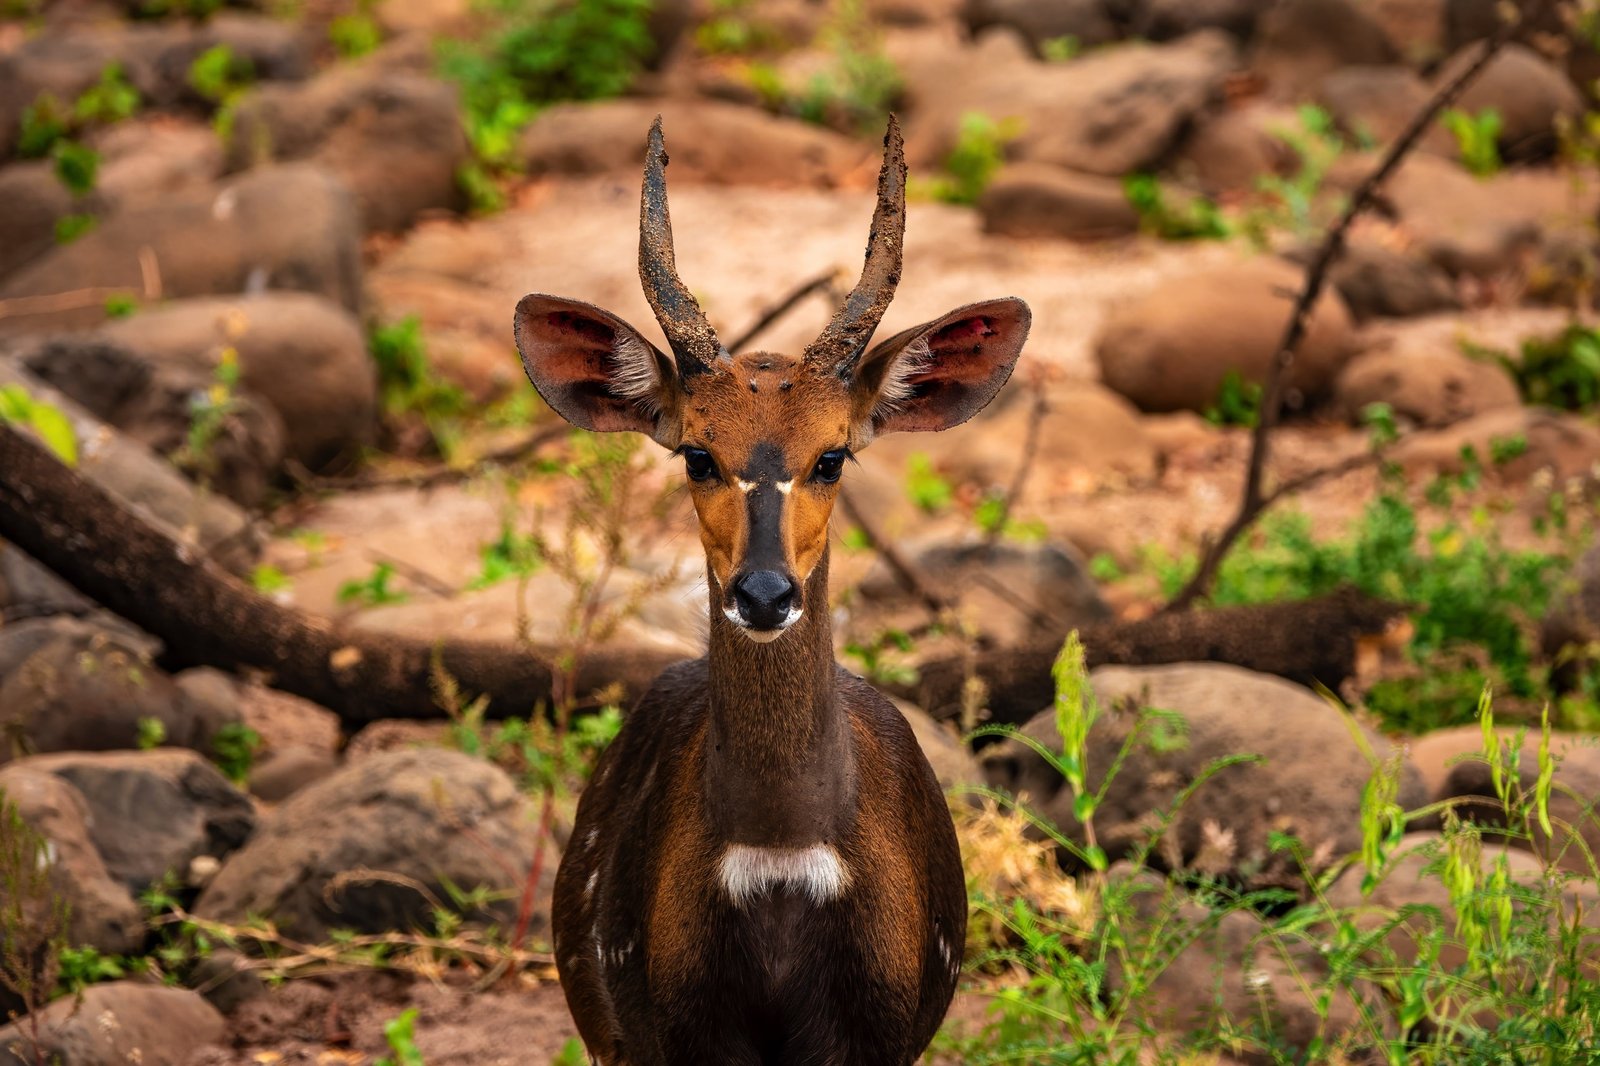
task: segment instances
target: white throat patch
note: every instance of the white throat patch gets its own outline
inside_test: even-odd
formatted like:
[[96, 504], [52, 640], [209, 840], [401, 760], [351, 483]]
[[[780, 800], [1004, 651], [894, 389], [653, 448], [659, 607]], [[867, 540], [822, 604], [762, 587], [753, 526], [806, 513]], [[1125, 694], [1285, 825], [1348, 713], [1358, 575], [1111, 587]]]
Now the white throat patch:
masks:
[[836, 849], [827, 843], [801, 848], [771, 848], [732, 844], [724, 852], [719, 869], [722, 885], [735, 905], [742, 906], [766, 894], [776, 887], [787, 887], [806, 897], [813, 903], [822, 903], [840, 897], [850, 885], [850, 875]]

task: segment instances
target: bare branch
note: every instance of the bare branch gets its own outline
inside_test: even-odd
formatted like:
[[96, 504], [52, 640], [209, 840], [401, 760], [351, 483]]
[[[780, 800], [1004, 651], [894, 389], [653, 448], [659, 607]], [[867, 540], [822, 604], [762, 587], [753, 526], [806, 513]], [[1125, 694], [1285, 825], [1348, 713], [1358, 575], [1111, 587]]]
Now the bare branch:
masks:
[[736, 354], [750, 345], [754, 339], [787, 314], [804, 299], [816, 292], [831, 290], [840, 273], [836, 270], [831, 270], [802, 283], [783, 298], [766, 309], [755, 322], [733, 340], [728, 346], [729, 351]]

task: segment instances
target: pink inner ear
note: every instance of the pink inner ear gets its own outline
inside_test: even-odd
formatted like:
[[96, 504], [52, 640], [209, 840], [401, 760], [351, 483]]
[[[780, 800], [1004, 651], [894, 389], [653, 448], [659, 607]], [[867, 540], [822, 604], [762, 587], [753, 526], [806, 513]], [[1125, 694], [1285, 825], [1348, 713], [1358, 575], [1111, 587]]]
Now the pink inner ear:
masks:
[[547, 332], [540, 340], [540, 353], [545, 366], [541, 369], [549, 378], [557, 380], [597, 380], [606, 377], [604, 360], [611, 355], [615, 344], [615, 331], [604, 322], [593, 317], [565, 311], [550, 311], [545, 317]]
[[932, 358], [909, 376], [907, 381], [914, 386], [935, 379], [944, 382], [971, 384], [987, 380], [995, 371], [994, 363], [985, 357], [984, 341], [998, 334], [990, 319], [984, 316], [976, 316], [954, 322], [929, 335], [928, 344]]

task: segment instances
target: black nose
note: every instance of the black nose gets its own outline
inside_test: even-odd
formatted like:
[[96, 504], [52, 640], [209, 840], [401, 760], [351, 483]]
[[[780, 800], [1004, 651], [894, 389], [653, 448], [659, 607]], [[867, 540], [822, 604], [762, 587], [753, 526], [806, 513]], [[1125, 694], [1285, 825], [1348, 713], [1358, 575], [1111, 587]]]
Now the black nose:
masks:
[[743, 619], [756, 629], [776, 629], [787, 618], [797, 590], [795, 584], [785, 575], [776, 571], [762, 570], [745, 574], [734, 582], [734, 595], [739, 612]]

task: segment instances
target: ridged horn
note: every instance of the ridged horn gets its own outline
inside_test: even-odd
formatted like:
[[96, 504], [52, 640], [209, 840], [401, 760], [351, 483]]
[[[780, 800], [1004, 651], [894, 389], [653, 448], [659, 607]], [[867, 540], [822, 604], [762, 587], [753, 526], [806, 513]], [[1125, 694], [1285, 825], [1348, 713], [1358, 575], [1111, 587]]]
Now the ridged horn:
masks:
[[686, 378], [711, 370], [726, 353], [697, 301], [677, 274], [665, 175], [667, 162], [661, 116], [657, 116], [650, 130], [641, 196], [640, 221], [639, 272], [643, 290], [676, 358], [680, 377]]
[[906, 216], [906, 169], [902, 134], [895, 115], [890, 116], [884, 142], [885, 150], [877, 188], [877, 199], [861, 278], [827, 326], [805, 351], [806, 361], [831, 368], [847, 377], [859, 360], [892, 299], [901, 274]]

